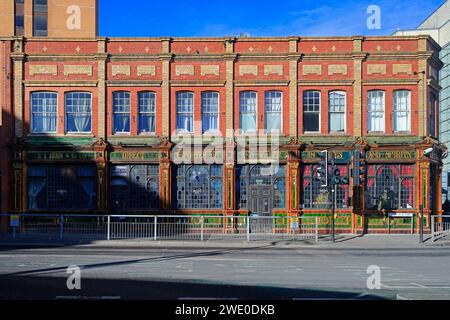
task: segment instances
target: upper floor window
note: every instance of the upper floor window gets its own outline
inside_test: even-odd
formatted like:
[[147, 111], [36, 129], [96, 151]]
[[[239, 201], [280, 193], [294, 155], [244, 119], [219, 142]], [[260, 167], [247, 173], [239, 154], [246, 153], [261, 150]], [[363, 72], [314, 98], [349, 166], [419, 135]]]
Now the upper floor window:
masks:
[[193, 133], [194, 129], [194, 94], [191, 92], [178, 92], [176, 98], [176, 127], [178, 132], [185, 133]]
[[435, 94], [434, 93], [430, 93], [430, 107], [429, 118], [430, 134], [431, 136], [436, 137], [437, 130], [436, 129], [436, 121], [437, 103], [437, 99]]
[[320, 132], [320, 112], [321, 106], [320, 91], [305, 91], [303, 94], [303, 124], [304, 132]]
[[367, 124], [368, 132], [385, 132], [385, 91], [369, 91], [367, 95]]
[[155, 93], [151, 92], [140, 92], [138, 96], [139, 96], [139, 104], [138, 108], [139, 114], [139, 121], [138, 130], [140, 134], [151, 133], [156, 133], [156, 97]]
[[282, 92], [276, 91], [269, 91], [265, 93], [265, 128], [267, 132], [271, 132], [280, 133], [282, 130], [282, 112], [283, 96]]
[[394, 92], [394, 132], [411, 132], [411, 92], [408, 90], [398, 90]]
[[214, 132], [219, 132], [219, 94], [216, 92], [202, 92], [202, 125], [203, 133]]
[[92, 118], [91, 114], [92, 110], [92, 101], [90, 93], [76, 92], [66, 93], [65, 98], [66, 124], [66, 132], [71, 133], [90, 133], [92, 129]]
[[252, 91], [244, 91], [240, 93], [240, 130], [244, 133], [253, 132], [257, 132], [257, 93]]
[[24, 34], [24, 0], [15, 0], [15, 35], [18, 36], [23, 36]]
[[40, 37], [44, 37], [48, 36], [48, 0], [33, 0], [33, 36]]
[[113, 133], [117, 134], [118, 133], [130, 133], [130, 93], [128, 92], [118, 91], [120, 92], [113, 92]]
[[57, 94], [52, 92], [36, 92], [31, 94], [31, 128], [32, 133], [57, 133]]
[[329, 131], [332, 133], [344, 133], [346, 130], [346, 93], [341, 91], [333, 91], [329, 93]]

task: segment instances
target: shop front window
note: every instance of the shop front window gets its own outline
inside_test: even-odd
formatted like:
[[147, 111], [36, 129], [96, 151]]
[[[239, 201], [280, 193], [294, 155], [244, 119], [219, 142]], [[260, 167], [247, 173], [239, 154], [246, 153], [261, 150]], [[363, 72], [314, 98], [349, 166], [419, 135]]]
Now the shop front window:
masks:
[[366, 209], [373, 210], [378, 210], [380, 199], [387, 199], [385, 207], [389, 210], [408, 209], [414, 209], [414, 165], [402, 165], [384, 164], [382, 165], [368, 165], [367, 170], [366, 195], [365, 194]]
[[220, 209], [223, 207], [222, 198], [223, 193], [222, 186], [222, 165], [193, 165], [191, 166], [179, 166], [175, 168], [175, 173], [174, 175], [176, 183], [175, 190], [176, 197], [173, 199], [177, 202], [175, 205], [176, 209]]
[[96, 166], [76, 166], [42, 165], [34, 165], [28, 167], [28, 208], [31, 210], [87, 210], [96, 208]]

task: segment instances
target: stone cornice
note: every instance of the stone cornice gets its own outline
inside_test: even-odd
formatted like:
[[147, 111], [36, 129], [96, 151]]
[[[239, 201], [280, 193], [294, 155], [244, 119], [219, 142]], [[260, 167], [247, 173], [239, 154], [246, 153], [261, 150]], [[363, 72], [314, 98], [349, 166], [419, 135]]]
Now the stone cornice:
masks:
[[206, 81], [190, 80], [171, 80], [170, 83], [171, 86], [182, 87], [196, 86], [213, 87], [222, 87], [226, 85], [226, 81], [224, 80], [212, 81], [204, 80]]
[[27, 87], [95, 87], [98, 85], [98, 81], [74, 80], [68, 81], [60, 80], [62, 81], [46, 80], [27, 80], [22, 83]]
[[288, 86], [290, 82], [290, 80], [248, 80], [250, 81], [242, 80], [237, 80], [235, 81], [234, 82], [235, 86], [239, 87], [248, 86]]
[[385, 86], [394, 85], [409, 85], [413, 86], [418, 84], [421, 81], [418, 79], [400, 79], [390, 78], [392, 79], [387, 78], [383, 78], [381, 79], [366, 80], [362, 81], [362, 86], [372, 86], [387, 85]]
[[354, 84], [355, 80], [351, 79], [347, 79], [349, 80], [298, 80], [298, 86], [351, 86]]
[[107, 80], [109, 81], [105, 81], [106, 85], [110, 87], [138, 87], [142, 86], [142, 87], [146, 86], [153, 87], [159, 87], [163, 84], [161, 80], [147, 81], [149, 80]]

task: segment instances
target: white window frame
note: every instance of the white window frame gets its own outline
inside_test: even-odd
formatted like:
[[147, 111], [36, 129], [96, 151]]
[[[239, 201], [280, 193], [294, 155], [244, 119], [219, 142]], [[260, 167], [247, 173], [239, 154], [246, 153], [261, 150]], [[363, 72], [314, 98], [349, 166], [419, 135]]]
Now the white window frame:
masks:
[[[219, 133], [220, 131], [220, 93], [217, 91], [204, 91], [202, 92], [201, 93], [201, 106], [202, 126], [202, 133], [205, 134], [212, 134]], [[212, 93], [217, 95], [217, 102], [218, 100], [217, 106], [217, 129], [209, 129], [205, 131], [204, 132], [203, 124], [204, 118], [202, 117], [206, 114], [207, 114], [211, 116], [216, 114], [215, 112], [204, 112], [203, 95], [206, 94], [210, 94], [208, 93]]]
[[[175, 125], [177, 134], [193, 134], [195, 131], [195, 94], [191, 91], [177, 91], [175, 95], [175, 105], [176, 111], [175, 109], [176, 117], [176, 123]], [[178, 96], [182, 94], [188, 94], [192, 96], [192, 112], [179, 112], [178, 109]], [[188, 115], [192, 115], [192, 131], [188, 131], [188, 130], [182, 128], [182, 129], [178, 128], [178, 118], [179, 114]]]
[[[138, 124], [137, 122], [138, 130], [138, 135], [147, 135], [152, 136], [156, 135], [156, 119], [157, 97], [156, 92], [152, 91], [139, 91], [138, 94], [137, 108]], [[153, 95], [155, 105], [155, 109], [154, 112], [141, 112], [140, 108], [141, 106], [140, 102], [140, 98], [141, 94], [149, 94]], [[155, 119], [155, 131], [153, 132], [142, 132], [140, 126], [140, 120], [141, 115], [145, 115], [149, 116], [153, 115]]]
[[[367, 108], [366, 113], [367, 132], [370, 133], [385, 133], [386, 129], [386, 92], [383, 90], [369, 90], [371, 91], [367, 91], [366, 101], [367, 99], [366, 108]], [[379, 113], [382, 111], [378, 110], [372, 110], [372, 102], [371, 95], [374, 94], [379, 94], [377, 93], [382, 93], [382, 99], [383, 115], [381, 123], [382, 123], [382, 130], [373, 130], [370, 126], [372, 117], [368, 115], [370, 114]]]
[[[131, 111], [132, 105], [131, 107], [132, 96], [130, 91], [129, 91], [117, 90], [119, 91], [114, 91], [112, 94], [112, 124], [113, 134], [116, 135], [131, 135], [131, 129], [132, 131], [131, 122]], [[117, 93], [128, 93], [129, 95], [130, 100], [129, 111], [127, 112], [116, 112], [115, 110], [114, 99], [114, 95]], [[124, 132], [117, 132], [115, 129], [115, 115], [118, 114], [127, 114], [129, 115], [130, 127], [130, 131]]]
[[[239, 130], [241, 134], [256, 134], [258, 131], [259, 126], [258, 109], [259, 102], [258, 95], [258, 91], [247, 90], [245, 91], [240, 91], [239, 94], [239, 120], [240, 118], [239, 125]], [[250, 130], [244, 131], [242, 128], [242, 113], [243, 115], [242, 106], [242, 95], [248, 93], [254, 93], [255, 95], [256, 102], [256, 106], [254, 114], [256, 119], [255, 124], [256, 125], [255, 130]], [[253, 114], [253, 112], [246, 112], [243, 114]]]
[[[319, 116], [318, 131], [304, 131], [305, 134], [317, 134], [321, 133], [322, 115], [322, 92], [319, 90], [304, 90], [302, 96], [302, 112], [303, 116], [304, 116], [305, 113], [315, 113], [317, 112], [305, 111], [305, 109], [304, 98], [306, 93], [310, 92], [314, 92], [319, 93], [319, 112], [318, 110]], [[303, 122], [304, 121], [304, 117], [303, 118]]]
[[[81, 91], [70, 91], [64, 93], [64, 103], [65, 123], [65, 130], [66, 134], [75, 135], [88, 135], [92, 134], [93, 124], [93, 120], [92, 116], [93, 112], [93, 105], [92, 94], [91, 92]], [[90, 131], [81, 132], [73, 131], [69, 131], [67, 125], [68, 127], [68, 116], [66, 100], [68, 94], [75, 94], [73, 93], [78, 93], [87, 94], [90, 96], [91, 108], [90, 116], [91, 118], [91, 126]]]
[[[412, 105], [411, 100], [411, 90], [403, 89], [399, 89], [401, 90], [394, 90], [393, 95], [393, 122], [394, 132], [397, 133], [410, 133], [411, 131], [411, 109]], [[399, 113], [404, 113], [406, 112], [407, 114], [407, 119], [408, 123], [407, 124], [408, 130], [397, 130], [398, 126], [397, 115]], [[398, 107], [403, 105], [397, 101], [397, 94], [405, 93], [406, 92], [407, 94], [407, 102], [408, 102], [407, 106], [407, 110], [399, 110]]]
[[[48, 91], [35, 91], [30, 93], [30, 126], [31, 124], [30, 130], [31, 134], [35, 135], [50, 134], [56, 134], [58, 133], [59, 123], [58, 119], [59, 103], [59, 94], [58, 92]], [[33, 98], [32, 100], [33, 94], [38, 94], [40, 93], [48, 93], [55, 94], [56, 96], [56, 126], [55, 131], [41, 132], [34, 132], [33, 129], [34, 128], [33, 117], [34, 112], [33, 111]]]
[[[284, 129], [283, 127], [284, 103], [284, 95], [283, 91], [277, 90], [269, 90], [264, 92], [264, 128], [266, 133], [269, 134], [282, 134]], [[268, 110], [267, 112], [266, 95], [268, 93], [280, 93], [281, 95], [281, 102], [280, 119], [281, 121], [280, 126], [280, 130], [278, 131], [268, 130], [267, 127], [267, 116]], [[279, 112], [269, 111], [269, 113], [277, 113]]]
[[[347, 133], [347, 92], [342, 90], [332, 90], [328, 92], [328, 101], [329, 99], [328, 109], [329, 125], [328, 123], [329, 129], [329, 133], [334, 134], [343, 134]], [[330, 98], [333, 93], [339, 94], [343, 94], [344, 98], [344, 112], [343, 110], [344, 116], [344, 130], [342, 131], [331, 131], [331, 114], [340, 114], [343, 112], [339, 112], [331, 111], [331, 102], [330, 104], [331, 99]]]

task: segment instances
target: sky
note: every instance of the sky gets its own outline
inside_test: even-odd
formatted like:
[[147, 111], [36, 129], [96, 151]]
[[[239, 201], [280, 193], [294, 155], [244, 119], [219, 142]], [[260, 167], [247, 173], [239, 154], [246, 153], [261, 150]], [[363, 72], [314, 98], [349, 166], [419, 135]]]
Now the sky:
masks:
[[[101, 36], [118, 37], [214, 37], [237, 36], [246, 33], [254, 37], [267, 36], [318, 36], [389, 35], [399, 29], [414, 29], [444, 2], [443, 0], [298, 0], [243, 0], [237, 1], [211, 0], [99, 0], [99, 32]], [[377, 5], [381, 10], [381, 29], [371, 30], [367, 26], [368, 13], [367, 8], [371, 5]]]

